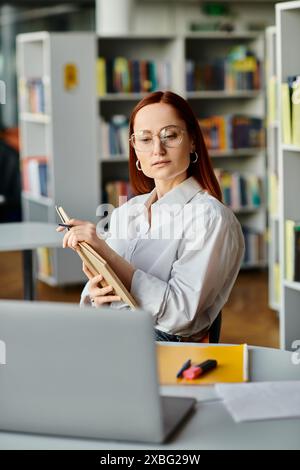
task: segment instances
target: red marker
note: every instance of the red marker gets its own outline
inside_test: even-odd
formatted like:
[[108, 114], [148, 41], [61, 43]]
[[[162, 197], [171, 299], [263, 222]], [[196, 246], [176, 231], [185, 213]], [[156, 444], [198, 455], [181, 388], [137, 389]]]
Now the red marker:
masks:
[[200, 364], [193, 366], [189, 368], [183, 372], [183, 376], [185, 379], [192, 380], [197, 378], [210, 370], [214, 369], [217, 365], [217, 361], [212, 359], [209, 359]]

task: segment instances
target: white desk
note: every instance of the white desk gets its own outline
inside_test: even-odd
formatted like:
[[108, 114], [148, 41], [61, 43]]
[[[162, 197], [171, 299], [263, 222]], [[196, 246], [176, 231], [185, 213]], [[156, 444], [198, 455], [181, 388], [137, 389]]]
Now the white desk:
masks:
[[[159, 449], [163, 450], [188, 449], [300, 449], [300, 419], [273, 420], [241, 423], [235, 423], [222, 403], [217, 397], [214, 391], [214, 387], [206, 386], [174, 386], [170, 387], [162, 387], [162, 394], [181, 396], [195, 396], [198, 400], [196, 411], [172, 440], [166, 444], [155, 446], [130, 443], [55, 437], [0, 432], [0, 449], [92, 449], [96, 450], [115, 449], [123, 450], [142, 449]], [[271, 349], [250, 347], [249, 353], [250, 365], [250, 380], [255, 381], [278, 380], [300, 380], [300, 365], [293, 365], [291, 359], [291, 352]], [[184, 347], [184, 344], [178, 346]]]
[[40, 247], [62, 247], [62, 235], [56, 232], [56, 224], [33, 222], [19, 222], [15, 223], [6, 223], [0, 224], [0, 251], [23, 251], [23, 267], [24, 289], [24, 300], [33, 300], [35, 292], [35, 280], [33, 264], [33, 250]]

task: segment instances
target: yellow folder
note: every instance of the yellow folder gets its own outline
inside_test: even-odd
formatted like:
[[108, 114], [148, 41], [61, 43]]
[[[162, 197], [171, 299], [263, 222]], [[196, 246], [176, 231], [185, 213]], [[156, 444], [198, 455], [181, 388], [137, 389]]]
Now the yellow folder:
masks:
[[[197, 346], [177, 344], [157, 344], [157, 351], [159, 378], [160, 385], [166, 385], [187, 384], [196, 385], [229, 382], [244, 382], [248, 380], [248, 352], [246, 344], [236, 345], [222, 345], [218, 346], [206, 345]], [[216, 359], [218, 364], [216, 368], [204, 374], [195, 380], [177, 379], [176, 375], [183, 365], [190, 358], [193, 366], [209, 359]]]

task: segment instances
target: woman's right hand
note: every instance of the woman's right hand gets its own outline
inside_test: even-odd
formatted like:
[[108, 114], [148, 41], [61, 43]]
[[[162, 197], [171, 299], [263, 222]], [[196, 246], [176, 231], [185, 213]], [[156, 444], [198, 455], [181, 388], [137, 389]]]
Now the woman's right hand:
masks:
[[109, 285], [105, 287], [99, 287], [100, 280], [103, 280], [103, 276], [100, 274], [94, 277], [89, 270], [83, 262], [83, 271], [89, 279], [89, 295], [91, 299], [92, 303], [96, 308], [104, 304], [122, 300], [121, 297], [116, 295], [113, 295], [114, 293], [113, 287]]

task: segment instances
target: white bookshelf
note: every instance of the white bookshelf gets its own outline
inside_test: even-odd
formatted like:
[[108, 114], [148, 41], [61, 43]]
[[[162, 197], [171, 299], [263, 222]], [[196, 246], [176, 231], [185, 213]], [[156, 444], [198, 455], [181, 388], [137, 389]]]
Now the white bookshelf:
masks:
[[300, 152], [300, 147], [293, 145], [283, 144], [282, 146], [282, 150], [292, 152]]
[[[169, 62], [170, 66], [170, 85], [167, 87], [181, 94], [184, 89], [184, 53], [183, 49], [184, 45], [183, 40], [180, 36], [170, 35], [156, 35], [131, 34], [118, 37], [102, 36], [97, 36], [98, 48], [98, 57], [103, 57], [106, 59], [110, 59], [120, 56], [125, 57], [130, 60], [149, 60], [157, 62]], [[136, 103], [148, 94], [140, 91], [140, 93], [107, 93], [97, 98], [99, 114], [100, 180], [101, 187], [103, 190], [107, 182], [118, 180], [129, 180], [128, 167], [129, 141], [128, 139], [128, 150], [127, 154], [117, 155], [110, 156], [104, 148], [100, 130], [100, 117], [109, 123], [114, 115], [125, 115], [128, 119]]]
[[[238, 90], [233, 92], [212, 90], [188, 92], [186, 88], [185, 65], [187, 59], [208, 59], [212, 54], [218, 57], [226, 55], [232, 46], [240, 44], [248, 45], [260, 58], [263, 63], [264, 55], [264, 36], [257, 33], [251, 32], [210, 32], [208, 33], [179, 33], [175, 35], [166, 36], [158, 35], [123, 35], [119, 38], [98, 36], [98, 56], [103, 56], [107, 58], [122, 56], [128, 59], [159, 60], [168, 60], [172, 63], [171, 74], [171, 89], [187, 99], [199, 118], [215, 114], [224, 114], [237, 113], [264, 118], [264, 90]], [[266, 225], [266, 215], [265, 176], [266, 172], [265, 149], [249, 148], [251, 149], [229, 149], [225, 151], [211, 151], [210, 153], [215, 167], [230, 171], [237, 171], [243, 174], [253, 173], [261, 178], [263, 182], [263, 201], [259, 208], [247, 207], [235, 212], [242, 224], [265, 235]], [[98, 98], [99, 110], [99, 115], [109, 121], [113, 115], [118, 114], [129, 116], [134, 106], [145, 94], [123, 93], [109, 93]], [[116, 155], [109, 158], [106, 151], [100, 150], [101, 182], [103, 188], [107, 180], [128, 177], [128, 159], [126, 155]], [[267, 261], [266, 256], [255, 264], [249, 263], [243, 267], [266, 267]], [[100, 140], [100, 149], [103, 148]]]
[[[287, 219], [300, 220], [300, 207], [299, 203], [300, 195], [299, 183], [300, 167], [300, 149], [296, 147], [287, 145], [282, 145], [283, 139], [282, 123], [280, 121], [279, 132], [279, 150], [278, 154], [279, 168], [279, 202], [280, 257], [282, 266], [281, 273], [280, 331], [280, 342], [281, 348], [288, 349], [293, 349], [293, 341], [300, 339], [300, 283], [294, 282], [288, 282], [285, 278], [285, 271], [287, 262], [285, 251], [285, 222]], [[276, 4], [276, 11], [278, 82], [280, 84], [286, 81], [288, 76], [296, 75], [300, 75], [300, 57], [297, 51], [298, 44], [300, 43], [300, 1]], [[279, 116], [282, 115], [282, 105], [280, 92], [278, 92]]]
[[266, 34], [266, 65], [265, 63], [267, 91], [266, 95], [267, 99], [266, 105], [267, 111], [266, 129], [267, 149], [268, 183], [268, 255], [269, 305], [271, 309], [279, 312], [280, 300], [280, 270], [279, 247], [279, 212], [278, 189], [278, 151], [279, 139], [278, 132], [279, 120], [277, 102], [277, 89], [278, 85], [277, 80], [276, 43], [276, 26], [267, 27]]
[[[21, 138], [20, 156], [23, 166], [26, 159], [43, 156], [47, 159], [48, 183], [47, 182], [48, 193], [47, 197], [32, 191], [32, 187], [22, 193], [23, 218], [27, 221], [36, 221], [57, 222], [55, 204], [62, 205], [71, 216], [87, 220], [96, 220], [96, 207], [99, 203], [99, 193], [97, 137], [97, 107], [95, 101], [96, 86], [95, 81], [95, 60], [96, 52], [95, 35], [91, 33], [56, 33], [41, 32], [17, 35], [17, 71], [19, 87], [19, 122]], [[48, 276], [41, 274], [40, 279], [51, 285], [61, 285], [81, 282], [86, 278], [82, 272], [80, 258], [70, 250], [54, 249], [51, 254], [53, 273]], [[43, 85], [44, 95], [44, 112], [34, 112], [25, 102], [25, 90], [28, 82], [38, 79]], [[70, 90], [65, 89], [64, 69], [67, 64], [76, 64], [78, 76], [78, 85]]]

